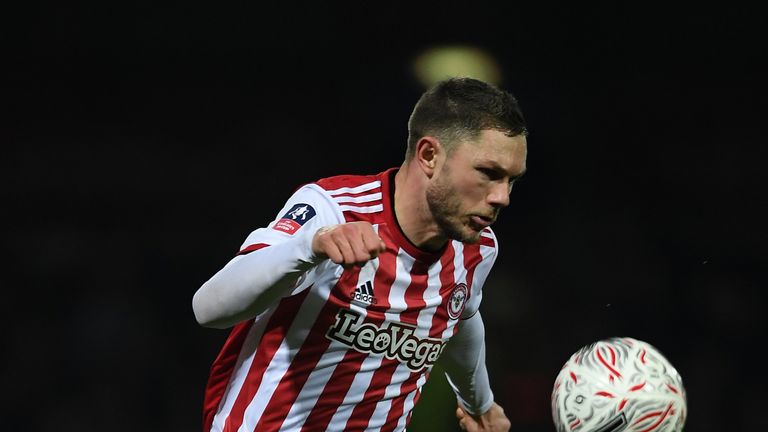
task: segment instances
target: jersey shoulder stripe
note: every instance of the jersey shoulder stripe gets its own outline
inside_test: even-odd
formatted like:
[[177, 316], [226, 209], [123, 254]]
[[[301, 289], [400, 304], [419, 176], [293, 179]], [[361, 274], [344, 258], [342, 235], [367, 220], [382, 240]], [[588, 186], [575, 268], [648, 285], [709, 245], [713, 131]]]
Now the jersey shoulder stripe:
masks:
[[326, 191], [332, 196], [347, 194], [356, 194], [368, 191], [372, 189], [379, 188], [381, 184], [379, 176], [375, 175], [341, 175], [339, 176], [329, 177], [317, 180], [315, 183]]
[[379, 215], [385, 211], [382, 196], [382, 183], [380, 175], [342, 175], [319, 180], [315, 183], [324, 190], [338, 206], [347, 222], [358, 221], [367, 221], [374, 224], [379, 223]]

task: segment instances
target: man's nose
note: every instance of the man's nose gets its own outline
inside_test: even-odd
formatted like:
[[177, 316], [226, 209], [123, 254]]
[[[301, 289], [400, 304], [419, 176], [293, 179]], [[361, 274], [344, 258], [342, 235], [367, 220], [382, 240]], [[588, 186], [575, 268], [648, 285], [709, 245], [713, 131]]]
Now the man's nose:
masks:
[[507, 207], [510, 202], [510, 196], [511, 188], [509, 184], [505, 182], [500, 182], [497, 184], [493, 185], [491, 190], [488, 196], [488, 202], [495, 207]]

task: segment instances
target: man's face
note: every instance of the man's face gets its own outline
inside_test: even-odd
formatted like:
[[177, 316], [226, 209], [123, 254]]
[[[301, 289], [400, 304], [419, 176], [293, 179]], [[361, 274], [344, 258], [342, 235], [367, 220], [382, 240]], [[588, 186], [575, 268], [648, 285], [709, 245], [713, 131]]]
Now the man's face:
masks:
[[524, 173], [526, 166], [527, 145], [525, 136], [508, 137], [502, 132], [494, 130], [484, 130], [476, 140], [458, 144], [438, 167], [426, 192], [427, 202], [436, 223], [446, 237], [463, 242], [474, 243], [479, 241], [481, 231], [495, 221], [501, 208], [506, 207], [509, 203], [509, 196], [514, 180]]

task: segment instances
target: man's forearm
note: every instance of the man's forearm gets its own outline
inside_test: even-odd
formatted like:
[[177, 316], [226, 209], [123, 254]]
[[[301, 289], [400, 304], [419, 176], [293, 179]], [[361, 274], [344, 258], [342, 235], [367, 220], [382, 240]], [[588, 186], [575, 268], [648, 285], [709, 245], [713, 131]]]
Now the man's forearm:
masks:
[[312, 267], [311, 237], [298, 236], [285, 242], [263, 248], [242, 256], [236, 257], [200, 287], [193, 297], [193, 309], [197, 320], [203, 327], [226, 328], [246, 319], [254, 317], [265, 310], [279, 298], [289, 293], [298, 277]]
[[493, 394], [490, 388], [489, 380], [485, 362], [484, 326], [479, 312], [470, 318], [461, 322], [459, 330], [451, 339], [440, 359], [440, 364], [444, 369], [449, 382], [463, 408], [469, 413], [476, 416], [485, 413], [493, 404]]

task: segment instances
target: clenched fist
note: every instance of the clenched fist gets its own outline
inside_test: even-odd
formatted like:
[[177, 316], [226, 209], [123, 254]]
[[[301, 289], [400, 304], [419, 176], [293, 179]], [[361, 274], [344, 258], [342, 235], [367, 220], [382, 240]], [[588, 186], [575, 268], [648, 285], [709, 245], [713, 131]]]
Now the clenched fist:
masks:
[[369, 222], [359, 221], [323, 227], [315, 233], [312, 242], [312, 251], [318, 259], [329, 259], [333, 262], [348, 268], [354, 266], [363, 266], [367, 262], [375, 258], [382, 252], [386, 250], [385, 244], [375, 231]]

